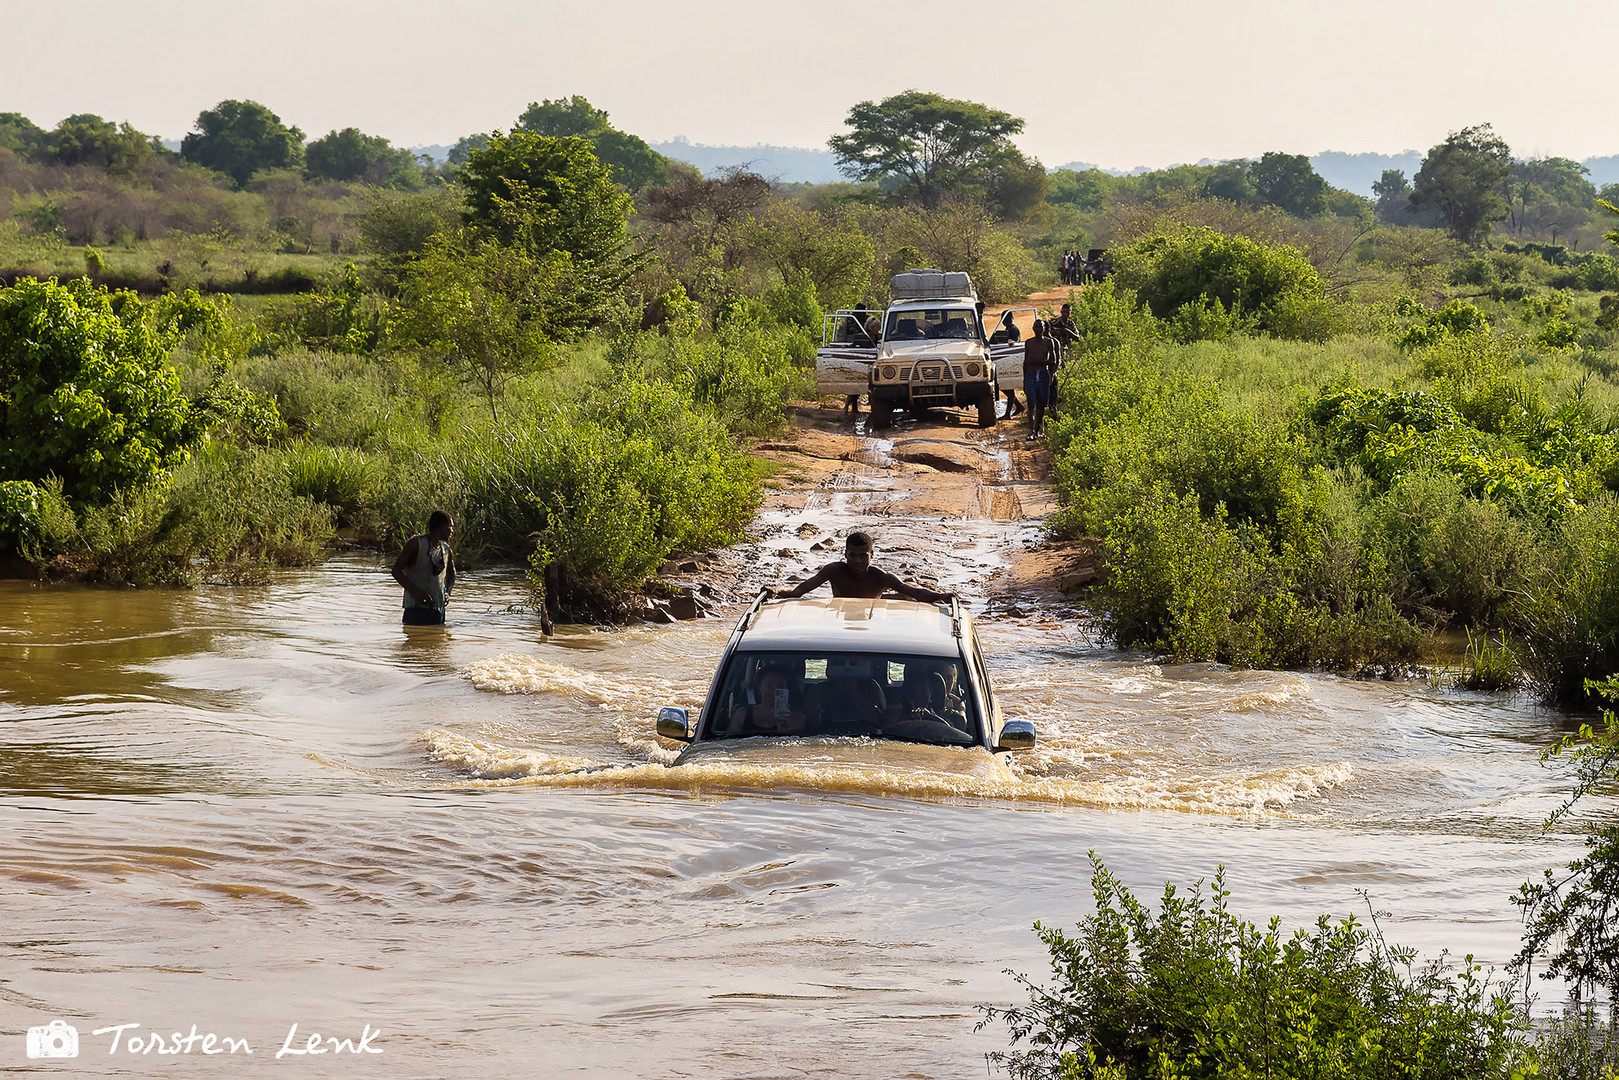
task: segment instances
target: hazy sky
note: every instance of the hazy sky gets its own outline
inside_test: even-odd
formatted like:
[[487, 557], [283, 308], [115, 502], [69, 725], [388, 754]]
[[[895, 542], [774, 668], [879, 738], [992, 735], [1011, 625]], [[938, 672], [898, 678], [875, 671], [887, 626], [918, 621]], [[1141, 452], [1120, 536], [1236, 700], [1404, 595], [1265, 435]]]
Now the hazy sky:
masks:
[[189, 131], [198, 112], [226, 98], [258, 99], [311, 137], [351, 125], [404, 146], [452, 142], [462, 134], [509, 126], [529, 101], [583, 93], [619, 127], [655, 142], [682, 135], [697, 143], [819, 146], [840, 128], [850, 105], [913, 87], [990, 104], [1027, 120], [1021, 147], [1050, 165], [1079, 160], [1120, 168], [1286, 152], [1424, 150], [1457, 128], [1490, 121], [1519, 156], [1556, 154], [1576, 158], [1619, 153], [1619, 2], [1602, 0], [1053, 0], [1040, 4], [918, 0], [787, 4], [765, 0], [574, 0], [463, 0], [453, 3], [412, 0], [80, 0], [70, 5], [0, 0], [0, 111], [18, 111], [47, 128], [69, 113], [93, 112], [172, 139]]

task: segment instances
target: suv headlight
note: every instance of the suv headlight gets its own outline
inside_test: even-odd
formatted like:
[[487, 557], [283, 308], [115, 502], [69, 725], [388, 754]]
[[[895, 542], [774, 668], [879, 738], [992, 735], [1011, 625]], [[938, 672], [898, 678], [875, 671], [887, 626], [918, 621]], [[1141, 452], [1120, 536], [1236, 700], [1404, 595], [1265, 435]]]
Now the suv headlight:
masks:
[[881, 376], [885, 379], [894, 379], [897, 375], [897, 368], [893, 365], [884, 365], [881, 370]]

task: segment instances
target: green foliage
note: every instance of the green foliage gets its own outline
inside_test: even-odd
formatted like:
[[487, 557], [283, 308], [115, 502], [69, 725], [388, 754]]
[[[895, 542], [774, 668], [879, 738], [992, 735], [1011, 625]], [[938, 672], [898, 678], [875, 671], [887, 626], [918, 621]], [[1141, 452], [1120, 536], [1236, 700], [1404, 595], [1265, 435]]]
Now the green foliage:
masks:
[[1509, 635], [1503, 630], [1500, 643], [1493, 642], [1488, 635], [1481, 633], [1477, 638], [1469, 628], [1467, 632], [1467, 644], [1460, 671], [1454, 685], [1467, 690], [1491, 692], [1514, 689], [1523, 683], [1523, 675], [1510, 646]]
[[33, 536], [37, 527], [40, 497], [39, 486], [30, 481], [16, 480], [0, 481], [0, 550], [15, 549], [20, 542]]
[[1328, 185], [1315, 171], [1307, 156], [1268, 152], [1248, 167], [1248, 177], [1260, 199], [1289, 213], [1302, 217], [1319, 217], [1327, 208]]
[[238, 188], [243, 187], [253, 174], [268, 170], [296, 167], [303, 161], [303, 133], [296, 127], [286, 127], [277, 115], [255, 101], [227, 100], [200, 113], [195, 123], [195, 130], [183, 138], [181, 153], [186, 159], [229, 176]]
[[286, 469], [288, 489], [293, 496], [306, 498], [331, 509], [339, 526], [351, 525], [360, 519], [362, 512], [375, 503], [382, 479], [381, 470], [364, 452], [348, 447], [338, 447], [306, 443], [281, 450]]
[[574, 95], [568, 98], [531, 103], [518, 119], [517, 129], [553, 138], [577, 137], [588, 141], [596, 158], [612, 170], [613, 179], [633, 193], [665, 180], [669, 163], [640, 138], [612, 127], [607, 112], [595, 108], [582, 96]]
[[[1159, 319], [1172, 319], [1184, 307], [1212, 312], [1216, 303], [1225, 317], [1279, 335], [1301, 328], [1297, 312], [1278, 319], [1278, 306], [1286, 297], [1320, 298], [1326, 285], [1310, 263], [1295, 248], [1263, 244], [1243, 236], [1228, 236], [1206, 226], [1150, 235], [1114, 252], [1117, 284], [1133, 290]], [[1186, 315], [1182, 319], [1204, 319], [1208, 316]]]
[[800, 322], [771, 319], [768, 306], [741, 305], [726, 313], [712, 335], [627, 334], [615, 342], [610, 354], [617, 375], [630, 379], [653, 378], [677, 388], [691, 404], [722, 420], [729, 430], [739, 434], [763, 435], [778, 431], [784, 422], [787, 400], [812, 392], [814, 340]]
[[1071, 935], [1036, 922], [1035, 929], [1051, 955], [1050, 985], [1016, 974], [1029, 996], [1027, 1005], [985, 1009], [985, 1023], [1003, 1021], [1014, 1049], [990, 1055], [1015, 1078], [1069, 1077], [1114, 1080], [1190, 1080], [1264, 1076], [1277, 1080], [1395, 1076], [1426, 1080], [1514, 1080], [1532, 1073], [1533, 1058], [1506, 986], [1494, 985], [1469, 958], [1454, 970], [1441, 959], [1418, 965], [1413, 951], [1387, 944], [1374, 921], [1371, 932], [1352, 916], [1335, 922], [1324, 914], [1313, 928], [1285, 936], [1275, 918], [1263, 929], [1230, 913], [1222, 869], [1206, 896], [1201, 881], [1184, 896], [1168, 883], [1156, 912], [1126, 889], [1092, 853], [1094, 912]]
[[109, 584], [188, 585], [202, 578], [233, 581], [262, 579], [269, 565], [302, 565], [320, 559], [331, 536], [331, 512], [309, 499], [292, 496], [277, 462], [256, 452], [233, 451], [214, 444], [178, 470], [171, 485], [115, 493], [106, 504], [72, 506], [54, 477], [40, 487], [38, 517], [31, 535], [22, 541], [18, 549], [48, 577], [66, 577]]
[[1434, 346], [1447, 337], [1489, 332], [1490, 324], [1482, 311], [1470, 303], [1453, 299], [1438, 310], [1424, 313], [1423, 321], [1409, 327], [1396, 343], [1400, 348], [1407, 351]]
[[12, 112], [0, 113], [0, 147], [24, 158], [30, 157], [46, 140], [46, 132], [20, 113]]
[[[1513, 901], [1524, 910], [1525, 930], [1523, 947], [1513, 963], [1527, 973], [1537, 962], [1544, 962], [1545, 976], [1559, 978], [1569, 985], [1572, 1017], [1584, 1025], [1587, 1050], [1594, 1037], [1599, 1056], [1619, 1065], [1619, 1046], [1613, 1042], [1619, 1015], [1619, 889], [1619, 827], [1610, 816], [1597, 815], [1586, 825], [1586, 853], [1563, 870], [1546, 870], [1539, 880], [1526, 881]], [[1567, 799], [1544, 823], [1548, 830], [1571, 813], [1579, 801], [1595, 793], [1608, 793], [1619, 778], [1619, 720], [1610, 708], [1603, 709], [1600, 731], [1583, 723], [1576, 736], [1567, 737], [1541, 757], [1543, 761], [1566, 754], [1572, 761], [1576, 784]], [[1593, 699], [1609, 703], [1619, 699], [1619, 677], [1587, 682], [1586, 689]], [[1606, 995], [1610, 1017], [1605, 1039], [1596, 1025], [1595, 1004], [1599, 995]]]
[[94, 114], [77, 114], [64, 119], [49, 133], [36, 143], [31, 156], [40, 163], [64, 166], [83, 165], [126, 176], [151, 160], [154, 154], [152, 139], [124, 123], [116, 125]]
[[878, 102], [866, 101], [852, 106], [845, 121], [850, 131], [832, 137], [828, 143], [845, 175], [864, 181], [889, 182], [929, 210], [937, 207], [951, 193], [961, 194], [975, 187], [981, 191], [996, 167], [1027, 164], [1009, 139], [1023, 130], [1024, 121], [1009, 114], [972, 102], [943, 98], [937, 94], [908, 90]]
[[369, 301], [356, 266], [348, 262], [337, 278], [316, 291], [300, 297], [290, 320], [290, 328], [300, 341], [312, 347], [327, 348], [343, 352], [361, 352], [374, 348], [380, 337], [380, 313]]
[[584, 139], [541, 136], [518, 130], [509, 135], [493, 135], [486, 147], [470, 152], [465, 166], [456, 173], [455, 180], [468, 193], [464, 221], [499, 238], [504, 244], [523, 246], [536, 259], [563, 252], [582, 266], [603, 275], [604, 282], [617, 274], [620, 283], [630, 270], [623, 256], [629, 200], [613, 186], [609, 169], [597, 160]]
[[1091, 357], [1080, 371], [1064, 371], [1064, 413], [1051, 430], [1057, 480], [1068, 504], [1056, 523], [1059, 531], [1102, 537], [1110, 573], [1096, 600], [1112, 634], [1121, 645], [1146, 647], [1182, 659], [1218, 659], [1246, 665], [1311, 664], [1401, 666], [1414, 656], [1417, 630], [1390, 605], [1386, 567], [1380, 554], [1364, 545], [1359, 521], [1334, 509], [1321, 477], [1308, 471], [1304, 446], [1278, 425], [1263, 426], [1225, 410], [1211, 384], [1164, 375], [1146, 358], [1121, 353]]
[[1508, 207], [1501, 194], [1513, 167], [1509, 147], [1493, 131], [1488, 123], [1451, 133], [1445, 141], [1430, 150], [1414, 180], [1411, 203], [1418, 208], [1431, 208], [1450, 235], [1464, 243], [1477, 243], [1485, 237], [1491, 223], [1508, 216]]
[[121, 489], [134, 489], [155, 482], [184, 461], [206, 431], [206, 420], [180, 392], [179, 380], [155, 331], [143, 322], [141, 305], [131, 298], [116, 312], [108, 292], [82, 279], [66, 283], [26, 279], [0, 291], [0, 411], [0, 478], [35, 481], [60, 476], [66, 496], [74, 501], [99, 502]]
[[335, 130], [305, 146], [305, 172], [311, 179], [336, 182], [363, 181], [374, 185], [407, 188], [420, 186], [423, 181], [420, 165], [408, 150], [393, 147], [386, 138], [366, 135], [357, 128], [349, 127], [339, 131]]
[[1172, 340], [1184, 344], [1205, 340], [1224, 341], [1242, 328], [1241, 323], [1232, 312], [1228, 312], [1219, 299], [1202, 294], [1196, 300], [1185, 303], [1171, 312], [1165, 322], [1165, 332]]
[[1551, 565], [1536, 581], [1524, 602], [1519, 633], [1522, 664], [1531, 683], [1547, 699], [1574, 708], [1587, 703], [1587, 682], [1619, 671], [1619, 501], [1605, 495], [1559, 521], [1553, 536]]
[[425, 252], [408, 266], [388, 334], [397, 345], [414, 348], [448, 365], [483, 389], [492, 416], [497, 418], [504, 388], [516, 374], [537, 367], [549, 354], [551, 341], [576, 327], [581, 319], [570, 258], [559, 251], [536, 257], [523, 247], [506, 245], [467, 229], [430, 238]]

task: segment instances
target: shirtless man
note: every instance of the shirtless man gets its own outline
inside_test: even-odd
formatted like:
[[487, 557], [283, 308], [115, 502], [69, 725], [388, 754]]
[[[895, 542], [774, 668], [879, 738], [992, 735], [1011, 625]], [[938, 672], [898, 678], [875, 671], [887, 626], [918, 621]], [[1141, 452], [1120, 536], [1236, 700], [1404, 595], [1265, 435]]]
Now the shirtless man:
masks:
[[766, 596], [774, 598], [790, 598], [802, 596], [824, 584], [830, 584], [835, 597], [878, 598], [890, 592], [924, 603], [947, 603], [952, 594], [915, 587], [888, 573], [871, 566], [872, 539], [864, 532], [854, 532], [847, 537], [844, 558], [840, 561], [828, 564], [811, 577], [792, 589], [785, 590], [765, 589]]

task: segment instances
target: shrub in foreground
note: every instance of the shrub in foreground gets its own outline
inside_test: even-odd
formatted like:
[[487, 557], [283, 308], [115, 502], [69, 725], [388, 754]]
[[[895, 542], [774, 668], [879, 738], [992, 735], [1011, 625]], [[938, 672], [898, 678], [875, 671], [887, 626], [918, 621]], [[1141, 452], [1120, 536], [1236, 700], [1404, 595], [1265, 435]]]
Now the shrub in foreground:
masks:
[[1206, 896], [1200, 883], [1186, 896], [1167, 884], [1157, 912], [1134, 897], [1092, 854], [1095, 912], [1073, 934], [1035, 924], [1052, 960], [1050, 986], [1016, 975], [1031, 997], [1026, 1005], [986, 1009], [981, 1026], [1003, 1020], [1012, 1038], [1012, 1049], [989, 1055], [1015, 1078], [1058, 1077], [1091, 1080], [1193, 1080], [1246, 1077], [1286, 1080], [1316, 1078], [1405, 1077], [1414, 1080], [1503, 1080], [1530, 1074], [1533, 1057], [1506, 985], [1493, 985], [1470, 960], [1455, 968], [1440, 960], [1418, 965], [1412, 951], [1387, 944], [1374, 924], [1370, 931], [1351, 916], [1336, 922], [1323, 915], [1313, 928], [1284, 937], [1275, 918], [1264, 930], [1229, 913], [1221, 872]]

